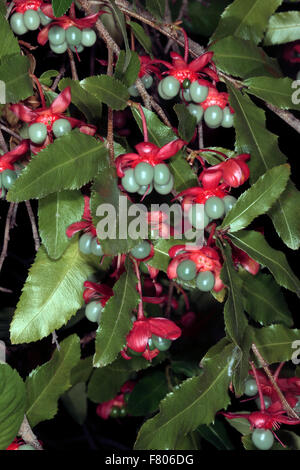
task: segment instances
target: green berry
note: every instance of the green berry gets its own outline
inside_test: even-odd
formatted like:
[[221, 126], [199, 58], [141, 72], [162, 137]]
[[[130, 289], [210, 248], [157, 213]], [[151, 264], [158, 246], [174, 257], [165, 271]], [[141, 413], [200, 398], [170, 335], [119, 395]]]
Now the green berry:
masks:
[[116, 406], [112, 407], [110, 414], [111, 417], [114, 418], [120, 417], [120, 408]]
[[37, 11], [30, 9], [24, 13], [24, 23], [27, 28], [32, 31], [36, 30], [39, 28], [41, 20], [40, 21], [40, 17]]
[[59, 45], [52, 45], [54, 44], [50, 43], [50, 48], [53, 52], [57, 54], [61, 54], [65, 53], [68, 47], [67, 43], [65, 42]]
[[138, 191], [140, 189], [140, 185], [136, 182], [134, 175], [134, 171], [133, 169], [129, 169], [125, 171], [125, 175], [121, 180], [122, 185], [126, 191], [130, 193], [134, 193]]
[[161, 98], [165, 100], [169, 100], [173, 98], [168, 96], [164, 93], [164, 92], [162, 88], [163, 81], [164, 79], [160, 81], [158, 85], [158, 93]]
[[157, 193], [162, 194], [160, 195], [165, 195], [169, 194], [172, 190], [174, 185], [174, 178], [172, 174], [171, 175], [170, 179], [168, 183], [164, 185], [159, 185], [155, 183], [154, 182], [154, 187]]
[[162, 80], [162, 90], [165, 95], [170, 98], [174, 98], [178, 93], [180, 89], [180, 84], [178, 80], [174, 77], [172, 76], [168, 76]]
[[195, 204], [189, 209], [188, 216], [189, 222], [190, 222], [192, 226], [198, 230], [202, 230], [208, 225], [210, 220], [206, 213], [204, 209], [204, 205], [202, 204]]
[[92, 241], [94, 237], [89, 233], [86, 233], [82, 235], [79, 240], [79, 249], [82, 253], [87, 255], [91, 254], [91, 247]]
[[72, 130], [72, 127], [70, 123], [67, 119], [58, 119], [53, 123], [52, 130], [54, 134], [57, 138], [62, 136], [68, 133]]
[[225, 206], [225, 213], [227, 214], [233, 207], [236, 203], [237, 199], [234, 197], [230, 195], [223, 197], [223, 201]]
[[82, 52], [84, 50], [84, 46], [81, 44], [80, 44], [76, 46], [70, 46], [70, 48], [74, 53], [78, 53], [78, 54]]
[[206, 215], [212, 219], [218, 219], [224, 215], [225, 211], [225, 205], [223, 201], [224, 200], [218, 197], [214, 196], [208, 199], [205, 204], [204, 208], [205, 208]]
[[134, 169], [134, 176], [137, 183], [137, 184], [142, 185], [148, 185], [152, 182], [154, 174], [154, 170], [153, 166], [146, 162], [140, 162]]
[[152, 351], [157, 347], [154, 345], [154, 343], [152, 337], [150, 337], [148, 341], [148, 346], [151, 352]]
[[92, 322], [97, 322], [99, 323], [102, 311], [102, 306], [100, 302], [96, 301], [92, 301], [86, 305], [85, 311], [85, 315], [88, 320]]
[[197, 105], [192, 103], [188, 105], [187, 108], [191, 115], [193, 115], [196, 119], [197, 124], [202, 120], [204, 112], [202, 107], [199, 105]]
[[152, 192], [153, 188], [153, 184], [152, 183], [149, 185], [144, 185], [140, 186], [140, 189], [136, 192], [140, 195], [144, 195], [147, 191], [147, 195], [148, 195]]
[[160, 351], [165, 351], [169, 349], [172, 343], [172, 341], [168, 339], [164, 338], [154, 335], [152, 335], [152, 337], [153, 345]]
[[162, 163], [158, 164], [154, 167], [154, 183], [158, 185], [166, 185], [170, 181], [171, 175], [170, 171], [167, 165]]
[[44, 14], [39, 8], [38, 12], [41, 22], [42, 25], [45, 26], [49, 24], [50, 22], [51, 24], [52, 19]]
[[15, 171], [9, 169], [2, 171], [2, 184], [5, 189], [9, 190], [17, 178], [17, 175]]
[[136, 86], [137, 85], [133, 85], [129, 87], [128, 90], [129, 94], [133, 97], [139, 97], [139, 92]]
[[101, 256], [103, 255], [103, 251], [101, 246], [98, 242], [97, 237], [94, 237], [91, 244], [91, 253], [96, 256]]
[[119, 410], [119, 415], [120, 417], [124, 417], [127, 416], [127, 412], [125, 407], [121, 407]]
[[147, 241], [145, 240], [133, 248], [130, 252], [134, 258], [138, 259], [142, 259], [146, 258], [150, 255], [151, 249], [151, 244]]
[[177, 269], [177, 274], [178, 278], [184, 281], [190, 281], [196, 278], [197, 270], [196, 265], [193, 261], [189, 260], [185, 260], [178, 264]]
[[150, 75], [147, 74], [142, 77], [142, 81], [146, 89], [148, 89], [152, 86], [153, 82], [153, 77]]
[[20, 13], [15, 13], [11, 16], [10, 20], [10, 24], [11, 28], [15, 34], [22, 35], [28, 32], [28, 30], [24, 22], [24, 15]]
[[37, 449], [30, 445], [26, 444], [20, 446], [19, 445], [18, 450], [24, 451], [29, 450], [37, 450]]
[[223, 117], [222, 121], [221, 126], [225, 128], [230, 128], [233, 126], [234, 120], [234, 115], [227, 106], [223, 111]]
[[222, 122], [223, 118], [223, 110], [218, 106], [209, 106], [204, 113], [204, 120], [206, 124], [209, 128], [216, 128], [220, 126]]
[[45, 124], [41, 123], [35, 123], [31, 125], [30, 125], [28, 129], [28, 131], [29, 137], [32, 142], [36, 144], [42, 144], [45, 140], [47, 136], [47, 128]]
[[138, 352], [128, 347], [127, 350], [127, 354], [130, 356], [141, 356], [142, 354], [142, 352]]
[[82, 34], [81, 43], [84, 47], [90, 47], [94, 45], [97, 39], [96, 34], [94, 30], [90, 28], [86, 28], [82, 30]]
[[190, 95], [192, 99], [195, 103], [200, 103], [204, 101], [207, 98], [209, 90], [208, 87], [204, 86], [199, 84], [198, 81], [195, 81], [191, 84], [190, 89]]
[[215, 278], [213, 273], [210, 271], [205, 271], [199, 273], [196, 279], [196, 284], [199, 290], [204, 292], [208, 292], [212, 290], [214, 286], [215, 282]]
[[251, 378], [250, 378], [246, 381], [245, 385], [244, 394], [250, 397], [255, 396], [258, 392], [258, 390], [257, 385], [255, 380]]
[[74, 26], [70, 26], [66, 31], [66, 42], [67, 42], [69, 46], [76, 46], [80, 44], [82, 39], [82, 33], [80, 29]]
[[274, 437], [271, 431], [270, 430], [262, 429], [255, 429], [252, 434], [252, 441], [257, 448], [261, 450], [269, 450], [272, 448], [274, 441]]
[[51, 46], [57, 46], [61, 45], [66, 42], [65, 41], [66, 37], [66, 33], [64, 29], [59, 26], [53, 26], [49, 29], [48, 36]]
[[[266, 409], [270, 406], [272, 402], [271, 398], [267, 396], [263, 396], [263, 397], [265, 408]], [[255, 401], [256, 404], [259, 409], [261, 409], [261, 403], [259, 398], [258, 397]]]
[[182, 85], [183, 89], [188, 89], [190, 87], [191, 83], [189, 79], [187, 78], [183, 80]]

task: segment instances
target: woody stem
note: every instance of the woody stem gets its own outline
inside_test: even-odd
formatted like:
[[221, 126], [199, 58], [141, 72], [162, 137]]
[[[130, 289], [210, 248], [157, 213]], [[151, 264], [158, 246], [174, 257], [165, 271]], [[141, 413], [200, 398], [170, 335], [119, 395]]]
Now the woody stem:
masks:
[[31, 74], [31, 77], [34, 81], [38, 89], [41, 101], [42, 108], [46, 108], [46, 104], [43, 90], [41, 85], [38, 79], [35, 75]]
[[140, 104], [138, 105], [142, 121], [143, 131], [144, 138], [144, 142], [148, 142], [148, 133], [147, 124], [144, 112], [143, 111], [142, 107]]

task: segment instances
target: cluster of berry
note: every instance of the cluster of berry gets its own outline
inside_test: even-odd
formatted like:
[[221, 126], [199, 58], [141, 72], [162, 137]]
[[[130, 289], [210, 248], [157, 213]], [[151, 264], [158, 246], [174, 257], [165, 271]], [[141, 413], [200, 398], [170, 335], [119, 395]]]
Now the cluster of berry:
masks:
[[103, 419], [124, 417], [128, 414], [127, 411], [127, 406], [130, 396], [130, 395], [134, 388], [136, 384], [132, 381], [127, 381], [121, 388], [120, 392], [112, 399], [106, 402], [103, 402], [98, 405], [96, 411], [97, 415]]

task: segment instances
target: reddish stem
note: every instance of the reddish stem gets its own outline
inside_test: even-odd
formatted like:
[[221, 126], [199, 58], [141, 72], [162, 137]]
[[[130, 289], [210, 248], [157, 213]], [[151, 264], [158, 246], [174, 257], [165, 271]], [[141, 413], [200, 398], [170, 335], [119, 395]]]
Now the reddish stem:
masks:
[[189, 302], [188, 297], [183, 288], [177, 284], [176, 285], [176, 286], [181, 293], [184, 299], [184, 300], [186, 307], [187, 311], [190, 311], [190, 306]]
[[76, 20], [75, 4], [75, 2], [73, 2], [70, 7], [69, 13], [69, 17], [74, 20], [75, 18]]
[[185, 45], [184, 52], [184, 60], [187, 64], [188, 60], [189, 50], [189, 40], [186, 31], [182, 28], [181, 27], [181, 31], [184, 36], [184, 41]]
[[138, 105], [142, 121], [143, 130], [144, 138], [144, 142], [148, 142], [148, 133], [147, 124], [144, 112], [143, 111], [142, 107], [139, 103]]
[[279, 377], [279, 375], [285, 363], [286, 362], [281, 362], [275, 372], [274, 376], [273, 376], [275, 381], [277, 382]]
[[261, 404], [261, 411], [265, 411], [265, 404], [261, 387], [256, 369], [253, 362], [251, 360], [250, 364], [253, 371], [254, 376], [257, 384], [258, 391]]
[[217, 224], [215, 223], [213, 223], [211, 227], [211, 229], [207, 243], [207, 246], [211, 246], [213, 240], [213, 236], [214, 236]]
[[44, 95], [41, 84], [36, 76], [32, 74], [31, 76], [33, 79], [38, 89], [41, 101], [42, 107], [44, 109], [46, 108], [46, 104]]

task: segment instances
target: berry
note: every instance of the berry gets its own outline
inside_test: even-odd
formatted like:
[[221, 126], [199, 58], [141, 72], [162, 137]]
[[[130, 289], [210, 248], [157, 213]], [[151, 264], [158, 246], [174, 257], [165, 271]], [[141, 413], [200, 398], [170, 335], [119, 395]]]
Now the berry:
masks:
[[38, 14], [40, 18], [41, 22], [42, 25], [45, 26], [49, 24], [50, 22], [51, 24], [52, 19], [44, 14], [41, 10], [38, 10]]
[[170, 171], [167, 165], [162, 163], [157, 165], [154, 168], [154, 183], [158, 185], [164, 185], [168, 183], [170, 181], [171, 175]]
[[222, 199], [215, 196], [213, 196], [208, 199], [205, 204], [204, 208], [207, 215], [212, 219], [218, 219], [224, 215], [225, 211], [225, 205]]
[[196, 284], [199, 290], [204, 292], [208, 292], [212, 290], [215, 284], [215, 278], [212, 272], [210, 271], [205, 271], [199, 273], [196, 279]]
[[134, 175], [134, 171], [133, 169], [129, 169], [125, 171], [125, 175], [121, 180], [122, 185], [123, 187], [127, 192], [134, 193], [138, 191], [140, 187], [136, 181]]
[[91, 253], [95, 255], [96, 256], [101, 256], [103, 255], [103, 251], [101, 245], [98, 243], [97, 238], [98, 237], [94, 237], [91, 244]]
[[225, 207], [225, 212], [226, 214], [232, 209], [235, 204], [237, 200], [235, 197], [228, 195], [223, 198], [223, 200]]
[[133, 248], [130, 252], [134, 258], [138, 259], [142, 259], [147, 258], [150, 254], [151, 250], [151, 246], [149, 242], [144, 240], [143, 242]]
[[193, 261], [189, 260], [185, 260], [178, 264], [177, 269], [177, 274], [178, 278], [184, 281], [190, 281], [194, 279], [195, 279], [197, 272], [196, 265]]
[[140, 185], [148, 185], [152, 182], [154, 174], [154, 170], [153, 166], [146, 162], [142, 162], [137, 165], [134, 169], [134, 175], [136, 182]]
[[29, 30], [33, 31], [39, 28], [41, 20], [40, 21], [40, 17], [37, 11], [29, 9], [24, 14], [24, 23], [25, 25], [28, 29]]
[[94, 30], [90, 28], [86, 28], [82, 30], [82, 33], [81, 44], [86, 47], [90, 47], [94, 45], [97, 39], [96, 34]]
[[136, 86], [134, 85], [133, 85], [129, 87], [128, 90], [129, 94], [134, 97], [138, 97], [139, 96], [139, 92]]
[[45, 124], [41, 123], [35, 123], [30, 126], [29, 125], [28, 131], [29, 137], [32, 142], [36, 144], [42, 144], [45, 140], [47, 136], [47, 128]]
[[192, 83], [190, 87], [190, 95], [192, 99], [195, 103], [200, 103], [206, 99], [208, 95], [208, 91], [209, 91], [208, 87], [204, 86], [199, 84], [198, 81], [196, 81]]
[[169, 98], [174, 98], [178, 93], [180, 89], [180, 84], [178, 80], [174, 77], [172, 76], [168, 76], [162, 80], [162, 90], [165, 95]]
[[[263, 397], [265, 406], [266, 409], [271, 405], [272, 401], [270, 397], [266, 396]], [[258, 397], [255, 401], [256, 404], [259, 409], [261, 409], [261, 405], [260, 400]]]
[[111, 417], [114, 418], [120, 417], [120, 408], [116, 406], [112, 407], [110, 414]]
[[147, 74], [142, 77], [142, 81], [146, 89], [148, 89], [152, 86], [153, 82], [153, 77], [150, 75]]
[[88, 320], [92, 322], [97, 322], [99, 323], [102, 311], [102, 307], [101, 303], [96, 301], [92, 301], [86, 305], [85, 311], [85, 315]]
[[77, 53], [81, 53], [84, 49], [84, 46], [81, 44], [80, 44], [76, 46], [70, 46], [70, 48], [73, 52]]
[[251, 378], [252, 379], [248, 379], [245, 384], [244, 394], [250, 397], [255, 396], [258, 392], [258, 390], [257, 385], [255, 380]]
[[187, 108], [191, 115], [193, 115], [196, 119], [197, 124], [202, 120], [204, 112], [201, 106], [192, 103], [188, 105]]
[[121, 407], [119, 410], [119, 416], [121, 417], [125, 417], [127, 414], [126, 408], [125, 407]]
[[152, 337], [153, 345], [160, 351], [165, 351], [169, 349], [172, 343], [172, 341], [168, 339], [163, 338], [155, 335], [152, 335]]
[[252, 441], [257, 448], [261, 450], [270, 450], [273, 445], [274, 441], [274, 437], [271, 431], [270, 430], [262, 429], [255, 429], [252, 434]]
[[155, 349], [156, 348], [154, 344], [153, 339], [151, 336], [148, 341], [148, 346], [151, 351]]
[[10, 189], [13, 184], [17, 178], [17, 175], [15, 171], [8, 169], [2, 172], [2, 184], [5, 189]]
[[164, 185], [159, 185], [155, 183], [154, 182], [154, 187], [157, 193], [161, 194], [162, 195], [166, 195], [170, 193], [172, 191], [174, 183], [174, 179], [172, 174], [171, 173], [170, 179], [168, 183]]
[[193, 227], [199, 230], [203, 230], [209, 223], [209, 218], [206, 213], [204, 209], [204, 205], [202, 204], [193, 204], [188, 213], [188, 217], [189, 221]]
[[163, 80], [159, 82], [158, 87], [158, 93], [161, 98], [165, 100], [169, 100], [173, 98], [168, 96], [164, 93], [164, 92], [162, 88], [162, 86]]
[[140, 195], [144, 195], [147, 191], [147, 195], [151, 193], [153, 189], [153, 185], [152, 183], [149, 185], [144, 185], [140, 186], [139, 190], [136, 192]]
[[223, 119], [221, 125], [222, 127], [226, 128], [230, 128], [233, 126], [234, 118], [234, 114], [230, 112], [230, 110], [227, 106], [223, 111]]
[[50, 48], [53, 52], [57, 54], [61, 54], [65, 53], [68, 47], [67, 43], [65, 42], [59, 45], [52, 45], [54, 44], [50, 43]]
[[62, 136], [68, 133], [72, 130], [72, 127], [70, 123], [67, 119], [57, 119], [53, 124], [53, 125], [52, 129], [54, 134], [57, 138]]
[[48, 37], [51, 46], [57, 46], [61, 45], [65, 42], [66, 36], [65, 30], [62, 28], [58, 26], [52, 26], [49, 31], [48, 33]]
[[20, 446], [19, 445], [18, 450], [24, 451], [29, 450], [38, 450], [36, 449], [32, 446], [27, 444], [25, 444]]
[[218, 106], [209, 106], [204, 113], [204, 120], [206, 124], [208, 127], [213, 129], [218, 127], [221, 125], [223, 118], [223, 110]]
[[187, 78], [183, 80], [182, 85], [183, 89], [188, 89], [190, 87], [191, 83], [189, 79]]
[[19, 13], [15, 13], [11, 16], [10, 21], [10, 25], [12, 29], [15, 34], [22, 35], [28, 32], [28, 30], [26, 26], [25, 26], [23, 14]]
[[91, 247], [92, 241], [94, 237], [89, 233], [86, 233], [82, 235], [79, 240], [79, 250], [84, 254], [91, 254]]
[[70, 26], [66, 31], [66, 40], [69, 46], [76, 46], [80, 44], [82, 39], [82, 33], [80, 29], [74, 26]]
[[140, 356], [144, 353], [141, 352], [138, 352], [128, 347], [127, 350], [128, 355], [131, 356]]

